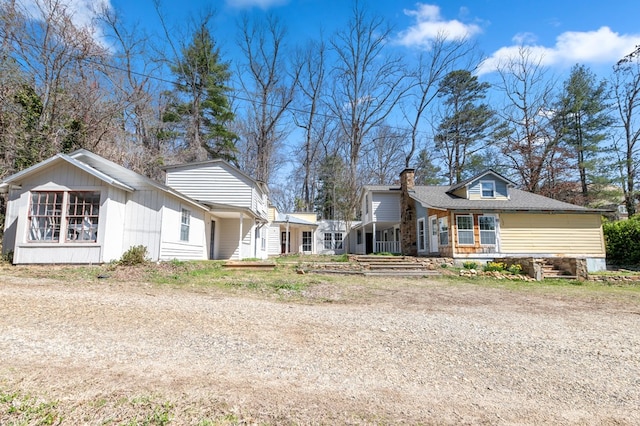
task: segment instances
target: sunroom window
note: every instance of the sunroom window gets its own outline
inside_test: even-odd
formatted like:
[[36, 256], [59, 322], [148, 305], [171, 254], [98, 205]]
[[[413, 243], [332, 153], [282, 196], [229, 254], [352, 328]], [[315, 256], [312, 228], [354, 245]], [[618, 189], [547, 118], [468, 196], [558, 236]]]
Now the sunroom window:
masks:
[[64, 242], [93, 242], [97, 241], [100, 199], [100, 192], [94, 191], [33, 191], [31, 195], [31, 203], [29, 211], [29, 242], [60, 242], [60, 234], [65, 236]]

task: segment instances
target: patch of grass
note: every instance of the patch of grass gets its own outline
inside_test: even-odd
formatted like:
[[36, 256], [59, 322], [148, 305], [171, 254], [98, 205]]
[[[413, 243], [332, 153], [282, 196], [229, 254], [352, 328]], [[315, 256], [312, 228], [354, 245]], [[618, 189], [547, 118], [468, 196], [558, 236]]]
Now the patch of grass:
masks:
[[27, 425], [46, 425], [61, 424], [63, 419], [62, 415], [57, 411], [58, 402], [54, 401], [47, 401], [28, 395], [24, 395], [17, 392], [4, 392], [0, 391], [0, 424]]

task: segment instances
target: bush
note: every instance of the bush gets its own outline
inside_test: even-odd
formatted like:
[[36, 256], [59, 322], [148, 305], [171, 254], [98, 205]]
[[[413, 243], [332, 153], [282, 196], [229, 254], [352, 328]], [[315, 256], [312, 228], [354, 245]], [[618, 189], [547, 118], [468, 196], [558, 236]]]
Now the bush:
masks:
[[130, 248], [124, 253], [118, 262], [120, 265], [129, 266], [137, 265], [142, 264], [147, 262], [147, 258], [148, 252], [146, 247], [142, 245], [137, 245]]
[[636, 215], [627, 220], [617, 221], [613, 222], [607, 221], [603, 224], [603, 230], [605, 239], [607, 262], [621, 266], [636, 266], [640, 265], [640, 215]]
[[522, 272], [522, 266], [519, 264], [513, 264], [509, 266], [508, 271], [513, 274], [516, 275], [520, 275]]
[[489, 272], [494, 271], [501, 272], [506, 270], [506, 264], [502, 262], [488, 262], [484, 267], [484, 272]]
[[479, 264], [473, 261], [464, 261], [462, 265], [464, 269], [470, 270], [471, 269], [477, 269]]

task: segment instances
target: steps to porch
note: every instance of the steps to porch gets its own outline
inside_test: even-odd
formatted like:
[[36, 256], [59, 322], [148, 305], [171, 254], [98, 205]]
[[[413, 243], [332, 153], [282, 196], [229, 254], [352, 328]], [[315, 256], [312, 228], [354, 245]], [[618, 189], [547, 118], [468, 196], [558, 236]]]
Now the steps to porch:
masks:
[[565, 279], [574, 280], [578, 278], [574, 275], [571, 275], [570, 273], [559, 268], [558, 266], [547, 260], [541, 262], [542, 276], [543, 279]]
[[225, 269], [244, 270], [270, 270], [270, 271], [274, 270], [276, 265], [274, 262], [256, 261], [226, 261], [223, 266]]
[[354, 260], [362, 267], [362, 274], [366, 276], [431, 276], [442, 275], [439, 271], [433, 267], [431, 263], [426, 264], [422, 262], [422, 258], [403, 256], [364, 255], [363, 255], [354, 256]]

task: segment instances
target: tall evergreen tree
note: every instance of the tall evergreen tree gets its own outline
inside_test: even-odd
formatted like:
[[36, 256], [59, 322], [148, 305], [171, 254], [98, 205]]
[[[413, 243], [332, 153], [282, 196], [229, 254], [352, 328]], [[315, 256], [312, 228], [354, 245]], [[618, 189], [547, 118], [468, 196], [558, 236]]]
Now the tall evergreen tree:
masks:
[[208, 158], [221, 158], [235, 163], [237, 150], [235, 145], [237, 137], [227, 126], [235, 119], [228, 100], [229, 87], [226, 85], [230, 77], [229, 64], [222, 61], [220, 53], [207, 27], [207, 19], [205, 19], [194, 33], [190, 44], [182, 49], [181, 56], [171, 68], [176, 77], [176, 81], [169, 106], [163, 117], [164, 121], [178, 124], [175, 137], [180, 138], [185, 146], [187, 160], [202, 160]]
[[606, 182], [606, 178], [602, 174], [603, 169], [599, 164], [602, 159], [602, 143], [606, 138], [607, 129], [612, 123], [612, 119], [608, 112], [608, 106], [606, 102], [607, 90], [605, 81], [597, 82], [594, 74], [583, 65], [577, 65], [572, 68], [571, 74], [565, 82], [564, 87], [559, 99], [558, 118], [561, 131], [561, 141], [566, 144], [575, 157], [583, 202], [588, 203], [592, 197], [592, 184]]
[[485, 98], [489, 83], [482, 83], [467, 70], [455, 70], [446, 75], [439, 85], [439, 96], [444, 98], [445, 114], [437, 129], [435, 137], [436, 147], [444, 153], [446, 162], [450, 184], [463, 180], [464, 171], [469, 159], [490, 143], [497, 137], [499, 130], [499, 121], [495, 116], [495, 112], [486, 104], [478, 102]]

